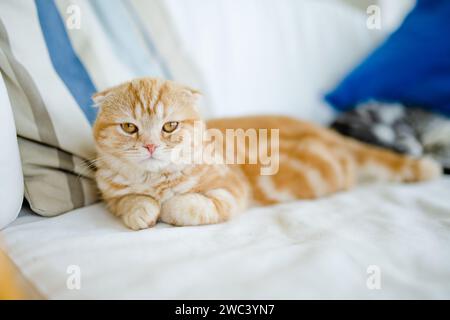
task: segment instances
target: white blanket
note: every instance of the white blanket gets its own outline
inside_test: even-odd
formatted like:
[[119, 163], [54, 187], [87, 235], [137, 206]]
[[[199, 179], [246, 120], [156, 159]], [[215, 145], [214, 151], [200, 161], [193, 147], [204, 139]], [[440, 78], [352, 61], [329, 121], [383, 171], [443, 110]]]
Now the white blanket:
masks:
[[[235, 299], [360, 298], [450, 298], [450, 178], [434, 182], [414, 185], [384, 185], [368, 186], [317, 201], [302, 201], [265, 208], [255, 208], [228, 223], [209, 226], [175, 228], [160, 223], [156, 228], [136, 232], [128, 230], [100, 204], [77, 210], [55, 218], [41, 218], [25, 215], [4, 231], [4, 240], [12, 258], [30, 281], [48, 298], [148, 298], [152, 299], [179, 298]], [[74, 277], [79, 269], [81, 274], [80, 290], [73, 289]]]

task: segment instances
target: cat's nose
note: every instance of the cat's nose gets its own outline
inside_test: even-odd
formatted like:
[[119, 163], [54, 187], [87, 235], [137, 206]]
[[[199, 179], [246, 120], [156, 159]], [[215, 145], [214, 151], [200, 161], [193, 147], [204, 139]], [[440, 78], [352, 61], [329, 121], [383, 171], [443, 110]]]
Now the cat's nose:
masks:
[[155, 144], [147, 144], [143, 146], [149, 151], [150, 155], [152, 155], [157, 147]]

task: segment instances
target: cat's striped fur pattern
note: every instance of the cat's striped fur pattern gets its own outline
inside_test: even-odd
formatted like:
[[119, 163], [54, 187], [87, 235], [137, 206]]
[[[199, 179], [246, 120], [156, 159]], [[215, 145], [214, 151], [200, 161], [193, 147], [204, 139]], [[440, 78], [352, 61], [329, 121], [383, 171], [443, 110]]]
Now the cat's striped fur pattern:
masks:
[[135, 80], [94, 95], [94, 101], [101, 108], [93, 129], [98, 152], [96, 180], [103, 197], [111, 211], [122, 219], [127, 226], [136, 230], [153, 226], [158, 220], [175, 225], [197, 225], [223, 222], [254, 204], [264, 205], [299, 199], [312, 199], [351, 188], [361, 181], [372, 180], [413, 182], [435, 178], [440, 175], [441, 169], [435, 162], [425, 159], [416, 160], [345, 138], [330, 130], [291, 118], [270, 116], [209, 120], [205, 127], [218, 129], [224, 133], [226, 129], [279, 129], [279, 157], [278, 172], [273, 175], [261, 175], [261, 164], [187, 164], [174, 161], [172, 152], [175, 147], [185, 143], [193, 143], [186, 137], [193, 134], [194, 123], [203, 123], [195, 105], [198, 94], [196, 91], [169, 81], [145, 78]]

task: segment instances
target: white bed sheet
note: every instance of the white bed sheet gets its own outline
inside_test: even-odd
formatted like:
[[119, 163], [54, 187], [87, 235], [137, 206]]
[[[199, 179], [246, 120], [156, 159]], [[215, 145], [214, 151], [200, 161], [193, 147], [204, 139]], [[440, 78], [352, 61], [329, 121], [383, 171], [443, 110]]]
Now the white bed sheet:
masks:
[[[77, 210], [55, 218], [41, 218], [24, 214], [2, 233], [11, 258], [42, 294], [53, 299], [114, 298], [187, 299], [196, 298], [219, 299], [234, 299], [357, 298], [450, 298], [450, 178], [433, 182], [413, 185], [379, 185], [362, 187], [350, 192], [315, 201], [302, 201], [270, 207], [253, 209], [229, 223], [209, 226], [176, 228], [161, 224], [152, 229], [135, 232], [128, 230], [100, 204]], [[82, 287], [78, 290], [69, 290], [66, 284], [68, 277], [67, 268], [72, 265], [80, 266]], [[367, 268], [373, 265], [380, 270], [381, 289], [369, 289], [366, 282], [373, 273], [368, 274]]]

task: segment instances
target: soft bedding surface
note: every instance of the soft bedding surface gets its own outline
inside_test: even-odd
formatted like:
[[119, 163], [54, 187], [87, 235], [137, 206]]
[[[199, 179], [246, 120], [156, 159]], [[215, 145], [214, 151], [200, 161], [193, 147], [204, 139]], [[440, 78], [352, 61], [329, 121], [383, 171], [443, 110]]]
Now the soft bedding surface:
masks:
[[[50, 298], [176, 298], [208, 298], [259, 298], [263, 299], [328, 298], [450, 298], [450, 178], [414, 185], [384, 185], [366, 186], [350, 192], [315, 201], [301, 201], [265, 208], [256, 208], [228, 223], [210, 226], [178, 228], [160, 224], [155, 228], [136, 232], [128, 230], [100, 204], [76, 210], [58, 217], [46, 218], [23, 215], [3, 233], [8, 252], [24, 274], [42, 294]], [[81, 273], [81, 286], [79, 290], [69, 290], [65, 284], [73, 271], [73, 266], [78, 266]], [[366, 285], [377, 283], [373, 277], [379, 276], [380, 289]]]

